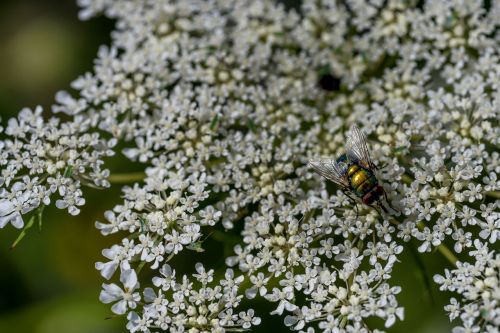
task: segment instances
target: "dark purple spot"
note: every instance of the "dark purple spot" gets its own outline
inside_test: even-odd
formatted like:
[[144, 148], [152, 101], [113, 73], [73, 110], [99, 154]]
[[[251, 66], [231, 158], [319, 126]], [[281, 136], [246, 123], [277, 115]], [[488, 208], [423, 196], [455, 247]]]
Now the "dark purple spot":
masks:
[[339, 91], [341, 82], [340, 78], [334, 76], [330, 74], [323, 74], [319, 79], [318, 84], [323, 90], [331, 92], [335, 91]]

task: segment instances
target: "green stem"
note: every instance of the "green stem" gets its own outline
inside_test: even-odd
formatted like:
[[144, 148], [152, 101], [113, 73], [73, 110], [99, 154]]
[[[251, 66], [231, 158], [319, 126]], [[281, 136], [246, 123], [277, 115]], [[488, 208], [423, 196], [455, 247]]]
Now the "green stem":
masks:
[[447, 248], [444, 244], [440, 244], [437, 248], [438, 251], [451, 263], [455, 266], [456, 266], [456, 262], [458, 261], [458, 258], [454, 255], [452, 251]]
[[142, 261], [138, 266], [137, 271], [137, 275], [139, 274], [145, 265], [146, 263], [146, 261]]
[[496, 199], [500, 199], [500, 192], [498, 191], [489, 191], [491, 192], [486, 192], [485, 195], [488, 196], [492, 197]]
[[109, 182], [115, 184], [131, 183], [141, 181], [145, 178], [145, 176], [144, 172], [133, 172], [131, 173], [111, 174], [108, 179]]
[[346, 326], [347, 322], [347, 317], [345, 316], [343, 316], [340, 324], [340, 327], [343, 328]]
[[403, 182], [407, 183], [405, 184], [410, 184], [413, 180], [410, 176], [406, 174], [402, 174], [401, 179], [402, 177]]

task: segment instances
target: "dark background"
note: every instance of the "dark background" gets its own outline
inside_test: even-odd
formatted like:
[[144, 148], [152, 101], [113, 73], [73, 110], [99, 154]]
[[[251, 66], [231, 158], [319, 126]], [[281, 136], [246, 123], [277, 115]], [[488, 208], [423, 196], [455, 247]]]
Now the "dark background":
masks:
[[[0, 232], [0, 332], [33, 333], [106, 333], [126, 331], [122, 319], [105, 319], [111, 314], [110, 306], [101, 304], [98, 297], [103, 280], [94, 268], [94, 263], [102, 259], [100, 252], [117, 240], [101, 236], [94, 227], [94, 221], [103, 219], [103, 212], [119, 202], [120, 186], [115, 186], [104, 196], [103, 192], [86, 190], [87, 203], [78, 217], [71, 217], [65, 212], [50, 207], [45, 209], [42, 232], [33, 227], [20, 244], [13, 250], [8, 249], [20, 232], [9, 225]], [[78, 9], [73, 0], [1, 0], [0, 6], [0, 115], [3, 124], [23, 107], [33, 108], [40, 104], [48, 111], [58, 89], [69, 89], [69, 83], [79, 75], [92, 70], [92, 64], [99, 45], [111, 43], [109, 35], [115, 23], [102, 17], [84, 22], [77, 21]], [[432, 276], [450, 265], [437, 253], [425, 255], [415, 254], [406, 248], [401, 263], [397, 265], [394, 274], [394, 284], [404, 287], [399, 302], [406, 307], [406, 320], [395, 325], [389, 332], [450, 332], [450, 325], [442, 309], [449, 296], [437, 291], [432, 281]], [[263, 324], [257, 331], [280, 331], [282, 319], [275, 317], [263, 317]], [[261, 315], [271, 310], [269, 305], [263, 303], [255, 305]], [[432, 288], [426, 287], [426, 280], [432, 284]], [[381, 320], [373, 320], [380, 326]]]

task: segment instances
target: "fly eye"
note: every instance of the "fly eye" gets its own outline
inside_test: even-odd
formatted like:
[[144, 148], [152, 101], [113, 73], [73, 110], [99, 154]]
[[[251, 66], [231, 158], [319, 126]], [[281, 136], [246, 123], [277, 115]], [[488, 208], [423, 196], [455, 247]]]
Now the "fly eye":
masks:
[[331, 92], [335, 91], [339, 91], [341, 82], [340, 78], [336, 77], [331, 74], [327, 73], [328, 74], [324, 74], [319, 77], [318, 84], [323, 90]]

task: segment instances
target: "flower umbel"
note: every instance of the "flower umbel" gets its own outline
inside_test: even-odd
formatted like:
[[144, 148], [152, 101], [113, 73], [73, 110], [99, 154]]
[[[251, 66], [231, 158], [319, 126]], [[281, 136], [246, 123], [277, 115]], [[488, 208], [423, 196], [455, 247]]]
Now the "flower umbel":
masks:
[[[121, 283], [104, 284], [100, 299], [116, 314], [127, 316], [129, 332], [225, 332], [249, 330], [261, 324], [261, 310], [252, 304], [256, 299], [272, 303], [272, 316], [280, 316], [284, 327], [301, 332], [379, 332], [392, 330], [397, 321], [404, 320], [404, 311], [397, 298], [406, 288], [392, 277], [409, 246], [414, 246], [424, 256], [436, 249], [451, 262], [433, 278], [443, 291], [455, 293], [446, 307], [450, 320], [458, 322], [454, 332], [497, 332], [499, 323], [498, 241], [500, 234], [499, 196], [500, 90], [500, 1], [330, 1], [302, 0], [298, 6], [285, 6], [281, 0], [191, 1], [79, 0], [82, 20], [101, 13], [117, 21], [111, 45], [100, 47], [93, 71], [72, 82], [73, 92], [58, 92], [51, 118], [43, 118], [41, 108], [25, 109], [8, 122], [0, 142], [0, 226], [24, 227], [23, 218], [50, 204], [77, 215], [85, 201], [84, 187], [108, 188], [114, 175], [104, 165], [120, 146], [122, 158], [143, 166], [143, 180], [122, 187], [122, 201], [104, 213], [105, 220], [95, 223], [103, 235], [119, 235], [121, 239], [102, 252], [106, 260], [95, 265], [105, 279], [120, 279]], [[334, 160], [346, 151], [346, 131], [356, 124], [366, 135], [376, 177], [394, 211], [386, 213], [352, 199], [332, 183], [314, 173], [306, 162], [323, 155]]]

